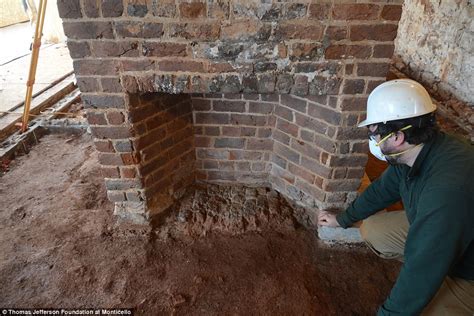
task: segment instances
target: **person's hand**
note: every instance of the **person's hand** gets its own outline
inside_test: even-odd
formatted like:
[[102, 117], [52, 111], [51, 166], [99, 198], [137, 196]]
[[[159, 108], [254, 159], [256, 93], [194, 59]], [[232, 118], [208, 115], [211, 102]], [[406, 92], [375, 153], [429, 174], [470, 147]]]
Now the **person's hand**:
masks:
[[330, 212], [326, 211], [319, 211], [318, 218], [318, 225], [321, 226], [326, 226], [335, 228], [336, 227], [340, 227], [340, 226], [336, 219], [336, 215]]

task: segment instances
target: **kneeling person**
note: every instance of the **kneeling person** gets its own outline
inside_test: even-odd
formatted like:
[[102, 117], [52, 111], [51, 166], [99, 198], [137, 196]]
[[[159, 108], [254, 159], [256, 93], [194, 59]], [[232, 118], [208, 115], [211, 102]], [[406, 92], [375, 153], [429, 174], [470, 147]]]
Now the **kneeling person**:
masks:
[[[439, 131], [436, 125], [434, 113], [436, 109], [425, 89], [415, 81], [403, 79], [386, 82], [378, 87], [368, 96], [367, 117], [358, 127], [368, 127], [370, 151], [378, 158], [387, 161], [391, 166], [375, 181], [343, 212], [336, 216], [326, 212], [321, 212], [318, 219], [319, 225], [345, 228], [362, 219], [361, 234], [367, 244], [375, 253], [384, 258], [397, 258], [404, 262], [397, 280], [389, 296], [379, 310], [377, 315], [474, 315], [474, 149], [470, 145]], [[376, 213], [377, 212], [400, 200], [404, 203], [405, 211]]]

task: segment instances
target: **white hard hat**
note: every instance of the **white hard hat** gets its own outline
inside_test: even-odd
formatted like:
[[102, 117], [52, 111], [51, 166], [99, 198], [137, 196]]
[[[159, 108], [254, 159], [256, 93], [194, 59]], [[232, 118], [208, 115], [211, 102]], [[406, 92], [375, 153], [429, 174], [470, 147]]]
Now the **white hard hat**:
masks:
[[384, 122], [421, 116], [432, 112], [436, 110], [436, 105], [432, 102], [428, 93], [422, 85], [415, 81], [408, 79], [399, 79], [386, 82], [376, 87], [369, 96], [367, 104], [367, 118], [357, 126], [361, 127]]

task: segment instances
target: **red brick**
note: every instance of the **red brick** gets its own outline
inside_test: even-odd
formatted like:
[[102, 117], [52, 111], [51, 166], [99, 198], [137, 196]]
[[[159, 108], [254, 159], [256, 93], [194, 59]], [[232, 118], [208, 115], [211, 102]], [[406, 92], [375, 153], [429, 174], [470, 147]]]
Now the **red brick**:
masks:
[[346, 179], [360, 179], [364, 176], [365, 170], [365, 168], [349, 168], [347, 171]]
[[311, 144], [305, 141], [292, 139], [291, 144], [291, 148], [302, 155], [305, 156], [309, 157], [313, 159], [317, 159], [320, 156], [321, 150], [315, 147]]
[[97, 138], [114, 139], [123, 139], [128, 138], [132, 136], [131, 132], [127, 126], [115, 126], [117, 127], [109, 126], [98, 126], [96, 127], [91, 127], [93, 136]]
[[[304, 181], [297, 179], [296, 184], [296, 186], [302, 190], [302, 191], [315, 199], [320, 201], [324, 201], [326, 193], [322, 191], [317, 187], [313, 185], [311, 185]], [[306, 196], [305, 199], [307, 199]]]
[[241, 114], [231, 114], [231, 123], [234, 124], [240, 125], [255, 126], [265, 126], [266, 124], [266, 117], [264, 116], [251, 115]]
[[269, 139], [255, 139], [251, 138], [250, 140], [249, 138], [247, 145], [247, 149], [252, 150], [270, 150], [270, 152], [273, 148], [273, 140]]
[[318, 105], [313, 103], [310, 103], [308, 107], [308, 114], [313, 117], [319, 119], [320, 119], [330, 124], [335, 125], [339, 125], [341, 118], [341, 114], [332, 110]]
[[107, 191], [107, 196], [109, 200], [109, 201], [113, 202], [117, 202], [126, 201], [124, 192], [118, 191]]
[[155, 62], [156, 61], [147, 59], [145, 60], [125, 60], [121, 61], [122, 67], [124, 71], [141, 71], [154, 70], [155, 68]]
[[200, 137], [196, 136], [195, 139], [195, 146], [198, 147], [211, 147], [211, 142], [212, 138], [208, 137]]
[[192, 2], [190, 3], [180, 3], [179, 6], [180, 14], [182, 18], [196, 18], [205, 17], [206, 15], [206, 5], [205, 3], [197, 2]]
[[292, 23], [280, 23], [275, 31], [275, 37], [289, 40], [294, 39], [321, 40], [323, 33], [323, 27], [320, 25], [290, 24]]
[[217, 161], [209, 160], [204, 160], [203, 163], [203, 168], [206, 169], [218, 169], [219, 167], [219, 166]]
[[112, 26], [111, 22], [99, 22], [95, 21], [93, 22], [64, 22], [63, 25], [64, 31], [67, 37], [73, 39], [113, 39], [114, 37]]
[[360, 184], [360, 180], [350, 180], [344, 179], [346, 180], [326, 180], [324, 184], [323, 185], [323, 189], [330, 192], [352, 191], [356, 191]]
[[254, 137], [256, 132], [256, 128], [250, 127], [242, 127], [240, 130], [240, 136], [247, 137]]
[[151, 42], [143, 42], [143, 55], [149, 57], [169, 57], [173, 56], [178, 57], [183, 57], [187, 56], [186, 48], [187, 48], [186, 44], [177, 43]]
[[337, 133], [336, 139], [339, 140], [366, 140], [367, 138], [367, 132], [366, 130], [362, 128], [352, 127], [339, 127]]
[[220, 73], [233, 72], [236, 70], [231, 64], [224, 62], [211, 62], [208, 67], [208, 72], [213, 73]]
[[350, 45], [348, 46], [347, 47], [347, 52], [348, 58], [352, 58], [365, 59], [369, 58], [372, 54], [372, 49], [370, 46], [366, 45]]
[[376, 80], [372, 81], [373, 80], [369, 81], [367, 91], [366, 93], [369, 94], [379, 85], [385, 82], [385, 80]]
[[347, 169], [345, 168], [335, 168], [334, 170], [333, 168], [332, 177], [330, 178], [335, 179], [344, 179], [346, 175]]
[[316, 175], [318, 175], [324, 178], [329, 178], [329, 177], [331, 173], [331, 169], [323, 165], [318, 162], [318, 157], [315, 158], [317, 159], [311, 159], [306, 157], [302, 157], [301, 164], [301, 166], [307, 169], [312, 172]]
[[121, 112], [117, 112], [113, 111], [115, 112], [107, 112], [107, 119], [110, 124], [115, 125], [119, 125], [125, 122], [125, 118], [123, 113]]
[[[336, 145], [333, 140], [327, 138], [323, 136], [315, 135], [315, 138], [313, 142], [314, 145], [328, 152], [335, 152], [336, 148]], [[327, 135], [330, 137], [332, 136]]]
[[108, 93], [117, 93], [122, 92], [122, 87], [120, 83], [120, 78], [116, 77], [104, 77], [100, 79], [102, 88], [102, 91]]
[[216, 136], [220, 135], [220, 127], [206, 126], [205, 129], [205, 135], [212, 136]]
[[88, 42], [81, 42], [73, 41], [68, 39], [67, 44], [70, 54], [72, 58], [80, 58], [89, 57], [91, 54], [90, 47]]
[[366, 97], [346, 97], [342, 99], [341, 104], [341, 110], [344, 111], [366, 111], [367, 99]]
[[196, 111], [209, 111], [211, 108], [211, 102], [210, 100], [200, 99], [192, 99], [193, 110]]
[[121, 157], [119, 154], [111, 153], [99, 153], [98, 159], [100, 164], [105, 165], [111, 165], [118, 166], [122, 166], [123, 164]]
[[[118, 17], [122, 15], [124, 10], [123, 3], [119, 1], [113, 0], [102, 0], [102, 5], [101, 3], [103, 17]], [[98, 2], [95, 0], [96, 4]]]
[[296, 163], [294, 164], [299, 164], [300, 156], [297, 152], [285, 146], [280, 144], [277, 142], [275, 142], [274, 147], [274, 153], [283, 157], [290, 161]]
[[330, 40], [334, 41], [338, 41], [343, 40], [347, 38], [347, 27], [345, 26], [327, 26], [326, 31], [325, 29], [325, 34]]
[[325, 52], [325, 58], [328, 59], [341, 59], [345, 57], [347, 46], [345, 45], [332, 45], [328, 47]]
[[316, 59], [321, 56], [321, 44], [319, 43], [297, 43], [299, 42], [295, 43], [291, 46], [291, 53], [290, 58], [292, 61], [295, 60], [299, 60], [303, 61], [308, 60], [312, 60]]
[[220, 180], [232, 181], [236, 181], [236, 176], [234, 172], [224, 171], [208, 171], [208, 175], [207, 179], [211, 181]]
[[120, 178], [120, 176], [119, 169], [116, 167], [101, 167], [101, 173], [104, 178]]
[[228, 113], [196, 113], [195, 116], [196, 120], [196, 124], [229, 124], [230, 122], [230, 118]]
[[222, 135], [227, 136], [236, 136], [234, 137], [240, 136], [240, 127], [234, 126], [223, 126], [222, 129]]
[[260, 138], [268, 138], [272, 136], [272, 129], [270, 128], [258, 128], [257, 135]]
[[64, 19], [65, 18], [81, 18], [82, 16], [80, 4], [80, 0], [58, 0], [57, 5], [60, 17]]
[[296, 125], [288, 122], [284, 120], [279, 119], [278, 118], [276, 127], [277, 129], [286, 133], [293, 136], [293, 137], [297, 137], [298, 135], [299, 127]]
[[[357, 155], [351, 154], [353, 155], [345, 156], [331, 156], [330, 162], [329, 166], [334, 167], [364, 167], [367, 161], [367, 155]], [[366, 136], [366, 131], [364, 131], [364, 132]]]
[[113, 94], [103, 94], [99, 95], [93, 94], [82, 94], [81, 98], [87, 108], [93, 107], [91, 108], [107, 109], [111, 108], [116, 109], [120, 109], [125, 108], [125, 101], [123, 95]]
[[290, 163], [288, 169], [289, 167], [289, 171], [296, 176], [299, 177], [304, 180], [311, 184], [314, 182], [315, 176], [306, 170], [300, 167]]
[[264, 162], [255, 162], [251, 164], [251, 170], [255, 172], [264, 172], [266, 169], [268, 164]]
[[87, 114], [87, 119], [89, 124], [92, 125], [107, 125], [107, 121], [106, 121], [104, 113], [100, 112], [96, 112], [88, 111]]
[[246, 102], [244, 101], [227, 101], [223, 100], [223, 101], [219, 100], [215, 100], [214, 102], [213, 100], [213, 107], [214, 111], [227, 112], [245, 112], [245, 106]]
[[387, 63], [358, 63], [357, 68], [357, 75], [359, 76], [363, 76], [380, 77], [384, 78], [387, 76], [389, 68], [389, 64]]
[[[316, 120], [308, 116], [296, 113], [296, 124], [300, 126], [301, 127], [309, 129], [317, 133], [325, 135], [327, 128], [328, 130], [328, 125], [318, 120]], [[307, 104], [310, 108], [314, 106], [319, 106], [319, 105], [312, 103]]]
[[285, 107], [284, 107], [280, 105], [276, 105], [275, 108], [275, 115], [283, 118], [289, 121], [293, 121], [293, 112]]
[[175, 71], [194, 72], [204, 72], [204, 68], [205, 66], [203, 62], [201, 62], [190, 60], [177, 60], [173, 59], [175, 60], [169, 60], [159, 61], [158, 64], [158, 69], [161, 71], [170, 71], [177, 72]]
[[274, 130], [273, 133], [273, 139], [283, 144], [289, 145], [290, 143], [290, 136], [278, 130]]
[[365, 86], [365, 81], [362, 79], [346, 79], [344, 82], [343, 90], [343, 94], [360, 94], [364, 92]]
[[245, 139], [241, 138], [216, 138], [215, 141], [214, 147], [217, 148], [231, 148], [240, 149], [244, 148], [245, 144]]
[[271, 171], [272, 175], [284, 180], [289, 183], [292, 184], [294, 183], [295, 179], [294, 175], [287, 171], [277, 166], [274, 166]]
[[250, 162], [237, 162], [236, 167], [237, 171], [251, 171], [251, 167]]
[[332, 14], [334, 20], [372, 20], [377, 19], [378, 15], [379, 7], [378, 5], [368, 4], [336, 4], [333, 9]]
[[120, 168], [121, 176], [124, 178], [135, 178], [137, 174], [137, 172], [136, 168], [132, 167], [122, 167]]
[[217, 40], [220, 34], [220, 24], [216, 23], [179, 23], [177, 24], [170, 24], [169, 37], [174, 38], [182, 38], [190, 40], [208, 41]]
[[304, 113], [306, 113], [307, 107], [307, 101], [290, 95], [281, 95], [280, 98], [281, 99], [280, 103], [290, 108], [298, 111]]
[[74, 69], [76, 74], [85, 76], [90, 75], [117, 75], [119, 71], [119, 63], [114, 60], [92, 60], [74, 60], [73, 63]]
[[249, 111], [250, 113], [269, 114], [273, 112], [274, 104], [261, 102], [249, 102]]
[[92, 41], [92, 56], [97, 57], [138, 57], [139, 55], [138, 46], [138, 42], [128, 41]]
[[366, 140], [365, 142], [357, 143], [352, 144], [352, 148], [351, 152], [354, 153], [367, 153], [369, 150], [368, 142]]
[[393, 44], [389, 44], [387, 45], [376, 45], [374, 46], [373, 57], [376, 58], [392, 58], [394, 51], [394, 46]]
[[308, 14], [310, 19], [325, 20], [329, 19], [330, 15], [331, 4], [321, 4], [311, 3], [308, 10]]
[[115, 152], [115, 151], [112, 144], [109, 140], [96, 140], [94, 142], [96, 150], [100, 152], [106, 152], [111, 153]]
[[353, 73], [354, 68], [354, 64], [346, 64], [345, 69], [345, 74], [348, 75], [352, 75]]
[[380, 41], [392, 41], [396, 38], [397, 34], [398, 24], [376, 24], [374, 25], [354, 25], [350, 27], [350, 34], [351, 32], [350, 39], [353, 41], [371, 40]]
[[126, 154], [121, 154], [121, 156], [120, 156], [124, 165], [131, 165], [139, 163], [139, 158], [134, 155], [135, 154], [129, 153], [124, 153]]
[[371, 56], [372, 50], [370, 46], [362, 45], [332, 45], [326, 49], [325, 55], [326, 59], [349, 59], [356, 58], [365, 59]]
[[83, 9], [86, 16], [90, 18], [95, 18], [100, 17], [100, 2], [96, 0], [83, 0], [82, 3]]
[[399, 21], [401, 17], [402, 11], [402, 6], [400, 5], [385, 5], [382, 10], [381, 17], [386, 20], [397, 21]]

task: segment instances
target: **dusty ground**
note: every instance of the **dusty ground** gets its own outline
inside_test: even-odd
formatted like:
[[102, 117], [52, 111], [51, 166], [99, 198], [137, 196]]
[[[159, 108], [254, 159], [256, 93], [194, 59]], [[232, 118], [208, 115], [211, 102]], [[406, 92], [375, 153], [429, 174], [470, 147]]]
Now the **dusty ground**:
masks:
[[372, 315], [388, 294], [398, 272], [399, 263], [381, 260], [363, 247], [327, 246], [319, 243], [311, 226], [311, 218], [296, 210], [275, 192], [235, 187], [192, 187], [162, 225], [153, 231], [120, 223], [111, 215], [113, 207], [106, 199], [95, 152], [88, 136], [49, 135], [28, 154], [12, 162], [8, 171], [0, 179], [0, 307], [131, 307], [143, 315], [169, 314], [192, 315]]

